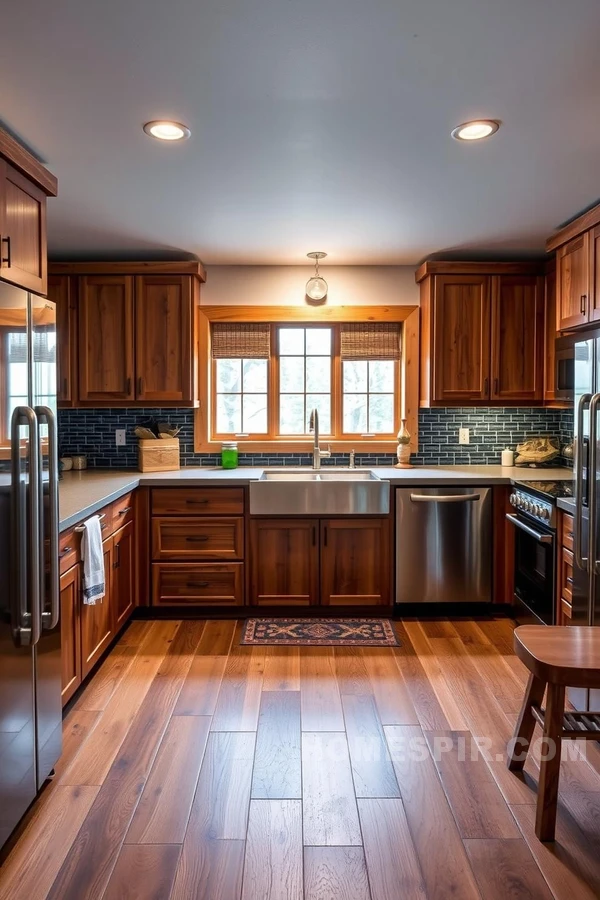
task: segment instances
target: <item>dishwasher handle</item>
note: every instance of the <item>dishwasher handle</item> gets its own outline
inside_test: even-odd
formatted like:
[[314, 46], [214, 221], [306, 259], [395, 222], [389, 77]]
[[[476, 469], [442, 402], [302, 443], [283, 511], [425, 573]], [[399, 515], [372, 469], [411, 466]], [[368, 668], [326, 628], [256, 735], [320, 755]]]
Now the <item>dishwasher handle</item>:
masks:
[[412, 494], [411, 492], [410, 497], [411, 502], [421, 502], [425, 503], [430, 502], [443, 503], [474, 502], [480, 500], [482, 495], [478, 494], [470, 494], [438, 495], [432, 495]]
[[514, 526], [519, 528], [542, 544], [553, 544], [553, 535], [542, 533], [529, 526], [515, 515], [511, 514], [506, 514], [506, 519], [514, 525]]

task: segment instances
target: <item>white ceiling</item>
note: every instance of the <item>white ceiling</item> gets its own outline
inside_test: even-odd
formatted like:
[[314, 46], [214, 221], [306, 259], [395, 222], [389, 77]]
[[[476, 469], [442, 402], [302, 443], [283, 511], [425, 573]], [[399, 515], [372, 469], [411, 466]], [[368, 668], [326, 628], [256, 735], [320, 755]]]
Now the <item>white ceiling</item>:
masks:
[[[0, 118], [48, 163], [59, 179], [60, 197], [49, 204], [49, 243], [52, 256], [197, 255], [209, 264], [289, 264], [301, 262], [309, 249], [327, 250], [331, 264], [414, 264], [428, 254], [539, 252], [551, 229], [600, 197], [600, 0], [292, 0], [21, 0], [3, 4], [0, 28]], [[473, 117], [496, 117], [505, 124], [488, 142], [465, 146], [449, 139], [451, 127]], [[192, 130], [192, 139], [181, 145], [164, 145], [143, 135], [143, 122], [162, 117], [184, 121]]]

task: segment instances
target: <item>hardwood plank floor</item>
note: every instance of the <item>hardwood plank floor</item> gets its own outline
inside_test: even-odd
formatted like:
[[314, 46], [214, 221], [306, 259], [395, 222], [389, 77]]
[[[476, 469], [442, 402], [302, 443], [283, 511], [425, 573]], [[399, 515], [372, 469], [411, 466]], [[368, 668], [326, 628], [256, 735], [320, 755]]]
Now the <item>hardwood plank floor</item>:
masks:
[[600, 896], [600, 753], [573, 748], [562, 757], [556, 842], [543, 846], [534, 835], [538, 765], [535, 745], [523, 778], [509, 773], [504, 756], [525, 681], [524, 668], [512, 653], [512, 623], [507, 620], [413, 620], [393, 623], [403, 645], [397, 648], [240, 647], [241, 625], [233, 621], [133, 622], [64, 719], [64, 752], [55, 777], [33, 806], [0, 867], [0, 900], [369, 900], [408, 898], [586, 900]]

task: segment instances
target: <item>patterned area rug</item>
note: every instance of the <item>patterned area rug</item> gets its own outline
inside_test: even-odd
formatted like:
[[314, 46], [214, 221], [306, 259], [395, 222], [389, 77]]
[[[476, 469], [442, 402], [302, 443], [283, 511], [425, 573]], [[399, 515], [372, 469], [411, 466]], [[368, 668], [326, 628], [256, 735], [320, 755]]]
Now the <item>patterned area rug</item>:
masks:
[[390, 621], [386, 619], [370, 619], [350, 618], [346, 619], [324, 618], [307, 618], [303, 619], [289, 618], [254, 618], [247, 620], [241, 641], [241, 645], [305, 645], [348, 646], [360, 645], [367, 646], [400, 646]]

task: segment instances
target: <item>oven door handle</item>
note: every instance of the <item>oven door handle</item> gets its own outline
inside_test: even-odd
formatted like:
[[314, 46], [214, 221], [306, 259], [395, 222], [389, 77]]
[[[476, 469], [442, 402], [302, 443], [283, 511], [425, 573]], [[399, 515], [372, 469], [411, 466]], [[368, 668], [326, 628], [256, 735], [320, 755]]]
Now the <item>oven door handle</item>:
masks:
[[506, 519], [516, 527], [522, 530], [542, 544], [552, 544], [554, 539], [552, 535], [539, 532], [529, 526], [515, 515], [511, 514], [506, 514]]

